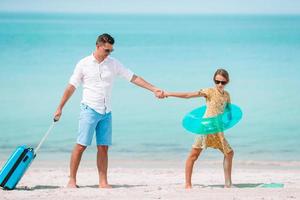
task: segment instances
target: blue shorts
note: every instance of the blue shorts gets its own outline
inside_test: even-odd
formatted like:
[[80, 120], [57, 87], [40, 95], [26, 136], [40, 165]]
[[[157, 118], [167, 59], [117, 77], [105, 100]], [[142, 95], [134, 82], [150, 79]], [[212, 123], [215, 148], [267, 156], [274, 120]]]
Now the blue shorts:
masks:
[[81, 111], [79, 121], [79, 125], [78, 132], [79, 134], [77, 139], [77, 143], [84, 146], [88, 146], [91, 145], [94, 134], [95, 132], [96, 134], [96, 141], [97, 145], [111, 146], [112, 142], [112, 119], [111, 112], [105, 114], [101, 114], [84, 104], [81, 104]]

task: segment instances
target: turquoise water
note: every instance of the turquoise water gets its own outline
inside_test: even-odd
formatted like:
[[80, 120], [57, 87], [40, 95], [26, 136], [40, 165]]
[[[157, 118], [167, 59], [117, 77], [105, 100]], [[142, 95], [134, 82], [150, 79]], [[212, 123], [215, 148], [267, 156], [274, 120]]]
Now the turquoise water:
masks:
[[[0, 158], [6, 158], [17, 145], [25, 144], [36, 146], [42, 136], [50, 125], [53, 115], [69, 78], [77, 61], [93, 52], [96, 37], [103, 32], [111, 33], [116, 39], [115, 50], [112, 55], [117, 58], [126, 66], [150, 82], [166, 90], [191, 91], [213, 86], [212, 77], [217, 67], [225, 67], [230, 73], [231, 81], [227, 88], [231, 95], [232, 102], [240, 106], [243, 111], [243, 119], [239, 124], [226, 132], [227, 138], [234, 150], [237, 159], [246, 160], [300, 160], [300, 151], [298, 147], [300, 139], [299, 116], [300, 106], [299, 81], [300, 49], [300, 16], [194, 15], [99, 15], [77, 14], [13, 14], [1, 13], [0, 18], [0, 131]], [[163, 159], [184, 159], [193, 142], [194, 135], [187, 133], [181, 125], [181, 120], [186, 113], [206, 102], [202, 99], [180, 99], [170, 98], [163, 100], [156, 100], [151, 93], [120, 79], [115, 82], [113, 93], [113, 145], [110, 151], [113, 156], [124, 158]], [[51, 158], [62, 155], [68, 155], [75, 143], [81, 93], [79, 88], [65, 107], [63, 116], [42, 148], [43, 156]], [[209, 150], [204, 154], [207, 159], [222, 158], [221, 154], [213, 150]], [[94, 157], [95, 150], [93, 146], [87, 155]]]

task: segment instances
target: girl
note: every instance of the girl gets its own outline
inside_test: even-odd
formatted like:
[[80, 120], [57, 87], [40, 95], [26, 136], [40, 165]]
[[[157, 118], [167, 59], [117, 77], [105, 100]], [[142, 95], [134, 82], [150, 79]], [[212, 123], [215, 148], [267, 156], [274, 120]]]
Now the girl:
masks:
[[[232, 161], [234, 153], [232, 149], [226, 139], [223, 132], [218, 132], [218, 133], [201, 136], [197, 136], [193, 145], [190, 153], [186, 161], [185, 173], [186, 185], [185, 187], [188, 189], [192, 188], [191, 180], [193, 168], [194, 163], [198, 158], [203, 149], [210, 147], [220, 150], [224, 155], [224, 159], [223, 163], [225, 180], [225, 187], [231, 187], [232, 185], [231, 177], [232, 165]], [[187, 92], [183, 93], [179, 92], [164, 92], [165, 97], [193, 98], [194, 97], [202, 97], [206, 98], [206, 104], [207, 108], [204, 117], [212, 117], [224, 112], [224, 109], [229, 102], [230, 104], [230, 97], [228, 92], [224, 90], [225, 85], [229, 82], [229, 75], [227, 71], [223, 69], [219, 69], [214, 73], [213, 79], [215, 84], [215, 88], [201, 89], [200, 91], [192, 92]]]

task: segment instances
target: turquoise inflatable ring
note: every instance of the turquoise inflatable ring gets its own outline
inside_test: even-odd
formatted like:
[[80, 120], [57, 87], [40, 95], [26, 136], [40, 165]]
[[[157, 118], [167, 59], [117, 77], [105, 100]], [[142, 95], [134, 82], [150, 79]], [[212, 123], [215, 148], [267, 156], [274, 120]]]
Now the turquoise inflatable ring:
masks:
[[224, 132], [223, 131], [233, 127], [234, 126], [241, 120], [242, 116], [242, 112], [240, 108], [236, 105], [232, 104], [228, 104], [224, 110], [224, 112], [216, 116], [207, 118], [203, 118], [204, 115], [206, 110], [206, 106], [202, 106], [193, 110], [184, 116], [182, 123], [183, 127], [188, 131], [195, 134], [205, 135], [212, 134], [220, 132]]

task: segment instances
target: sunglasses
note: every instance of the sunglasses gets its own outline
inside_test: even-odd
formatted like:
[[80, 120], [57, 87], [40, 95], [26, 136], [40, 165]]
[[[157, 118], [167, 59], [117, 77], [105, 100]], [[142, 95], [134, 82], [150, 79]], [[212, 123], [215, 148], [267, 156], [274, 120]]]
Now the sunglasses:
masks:
[[106, 53], [110, 53], [113, 52], [113, 49], [107, 49], [103, 48]]
[[109, 54], [112, 52], [113, 52], [114, 49], [107, 49], [103, 47], [102, 47], [105, 52]]
[[227, 83], [227, 81], [224, 81], [214, 80], [215, 84], [217, 84], [217, 85], [221, 83], [221, 85], [226, 85]]

